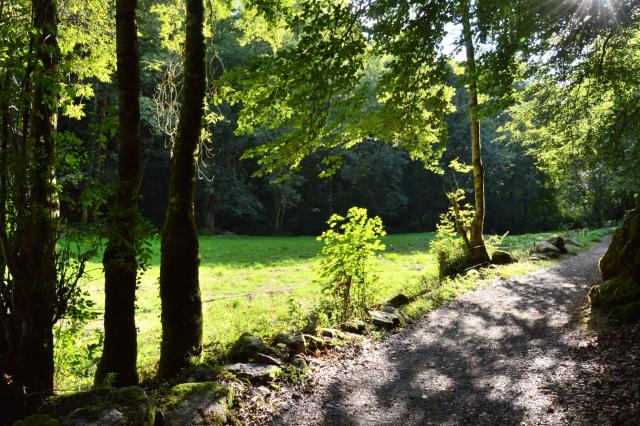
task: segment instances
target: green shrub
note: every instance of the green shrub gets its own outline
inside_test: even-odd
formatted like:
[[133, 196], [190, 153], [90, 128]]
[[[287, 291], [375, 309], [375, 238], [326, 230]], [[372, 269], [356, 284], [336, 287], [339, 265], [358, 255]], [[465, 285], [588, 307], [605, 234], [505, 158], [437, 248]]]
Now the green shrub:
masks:
[[439, 222], [436, 227], [436, 234], [433, 240], [429, 244], [429, 251], [439, 263], [439, 275], [441, 280], [446, 276], [454, 275], [464, 270], [467, 264], [468, 250], [464, 237], [467, 235], [470, 228], [474, 213], [473, 207], [467, 203], [461, 207], [459, 205], [464, 199], [464, 193], [461, 189], [447, 194], [452, 204], [446, 213], [441, 214]]
[[364, 314], [370, 295], [370, 289], [377, 278], [373, 270], [372, 259], [376, 251], [384, 250], [385, 246], [380, 242], [379, 237], [386, 235], [383, 226], [382, 221], [379, 217], [369, 218], [366, 209], [353, 207], [348, 212], [346, 218], [338, 215], [332, 215], [328, 222], [329, 230], [325, 231], [318, 239], [324, 243], [321, 253], [320, 266], [320, 274], [323, 284], [323, 292], [328, 295], [332, 319], [342, 322]]

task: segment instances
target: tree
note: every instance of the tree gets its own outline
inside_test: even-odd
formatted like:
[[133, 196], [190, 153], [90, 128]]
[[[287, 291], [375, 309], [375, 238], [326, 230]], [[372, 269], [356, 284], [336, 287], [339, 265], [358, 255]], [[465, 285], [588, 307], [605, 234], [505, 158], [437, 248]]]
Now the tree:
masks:
[[481, 151], [479, 105], [475, 46], [473, 40], [470, 16], [470, 4], [469, 0], [463, 0], [461, 6], [461, 14], [462, 30], [466, 56], [466, 65], [465, 74], [468, 80], [468, 92], [471, 127], [470, 132], [474, 190], [474, 216], [470, 226], [469, 235], [470, 252], [471, 262], [476, 265], [489, 262], [489, 258], [483, 237], [485, 214], [485, 182]]
[[[562, 62], [571, 61], [569, 57], [539, 64], [538, 71], [518, 95], [518, 103], [509, 109], [510, 121], [503, 126], [503, 133], [530, 152], [537, 160], [538, 165], [551, 179], [562, 195], [559, 205], [564, 214], [575, 223], [595, 226], [602, 225], [604, 219], [623, 216], [619, 206], [632, 207], [634, 195], [640, 182], [640, 145], [638, 141], [640, 129], [633, 117], [637, 114], [639, 98], [637, 89], [640, 85], [638, 53], [640, 49], [640, 29], [637, 24], [616, 27], [594, 37], [589, 48], [575, 58], [571, 66]], [[562, 44], [566, 56], [568, 47]]]
[[137, 353], [137, 335], [135, 323], [135, 295], [138, 265], [136, 245], [139, 236], [138, 197], [141, 169], [140, 108], [139, 104], [140, 88], [140, 72], [137, 39], [136, 12], [137, 0], [117, 0], [116, 8], [117, 82], [118, 86], [119, 148], [117, 185], [108, 242], [103, 259], [105, 275], [105, 306], [104, 323], [105, 335], [103, 353], [96, 372], [95, 381], [100, 386], [109, 375], [115, 375], [114, 386], [126, 386], [137, 384], [138, 379], [136, 363]]
[[162, 333], [161, 354], [158, 374], [162, 377], [171, 376], [190, 363], [192, 357], [199, 356], [202, 348], [202, 310], [198, 276], [199, 258], [198, 234], [195, 221], [194, 205], [196, 166], [204, 109], [204, 101], [206, 85], [206, 73], [205, 64], [206, 52], [203, 32], [204, 8], [202, 0], [186, 0], [186, 20], [184, 52], [184, 83], [180, 116], [172, 148], [171, 169], [169, 188], [169, 200], [165, 222], [161, 235], [161, 256], [160, 289], [162, 308]]
[[470, 262], [476, 264], [489, 261], [483, 238], [485, 207], [484, 168], [481, 155], [480, 126], [481, 119], [512, 104], [516, 81], [521, 74], [519, 63], [533, 40], [540, 14], [537, 2], [489, 1], [424, 2], [377, 0], [350, 3], [327, 0], [319, 2], [302, 1], [289, 21], [295, 41], [264, 60], [244, 81], [244, 91], [240, 96], [245, 108], [239, 120], [239, 132], [250, 132], [259, 127], [286, 129], [278, 140], [248, 151], [247, 156], [258, 158], [265, 174], [283, 167], [299, 168], [301, 159], [320, 149], [328, 154], [324, 161], [330, 174], [340, 163], [333, 149], [351, 147], [367, 138], [392, 143], [406, 149], [412, 158], [422, 160], [428, 170], [440, 171], [438, 164], [446, 137], [445, 115], [451, 112], [450, 100], [453, 93], [448, 84], [450, 69], [446, 63], [456, 62], [452, 53], [443, 51], [443, 42], [453, 24], [458, 46], [463, 46], [466, 53], [463, 71], [469, 97], [471, 159], [474, 173], [475, 214], [471, 230]]
[[29, 178], [26, 182], [30, 201], [26, 205], [16, 239], [18, 246], [11, 252], [3, 238], [3, 249], [6, 262], [13, 279], [13, 294], [16, 332], [18, 338], [16, 344], [16, 381], [25, 389], [28, 405], [35, 403], [53, 392], [53, 338], [52, 331], [55, 315], [57, 274], [56, 257], [58, 199], [54, 176], [55, 159], [55, 136], [59, 91], [59, 51], [57, 33], [57, 15], [55, 2], [51, 0], [34, 0], [32, 4], [33, 34], [31, 39], [35, 60], [32, 64], [32, 74], [28, 87], [32, 87], [32, 109], [30, 113], [30, 127], [24, 148], [28, 162]]

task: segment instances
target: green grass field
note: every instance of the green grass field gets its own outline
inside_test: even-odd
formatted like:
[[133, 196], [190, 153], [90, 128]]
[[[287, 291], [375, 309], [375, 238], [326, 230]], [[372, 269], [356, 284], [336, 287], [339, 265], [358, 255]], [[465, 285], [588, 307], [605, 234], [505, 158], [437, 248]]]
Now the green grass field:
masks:
[[[267, 337], [292, 327], [291, 300], [295, 301], [296, 312], [309, 312], [320, 302], [320, 285], [317, 281], [317, 255], [322, 245], [312, 237], [203, 236], [200, 240], [201, 257], [200, 280], [203, 304], [205, 357], [219, 359], [236, 338], [245, 330]], [[379, 281], [374, 290], [373, 302], [382, 302], [400, 292], [410, 296], [425, 293], [425, 282], [432, 282], [437, 273], [436, 263], [427, 252], [427, 245], [434, 233], [393, 234], [383, 238], [386, 249], [377, 259]], [[151, 377], [159, 356], [160, 333], [159, 266], [159, 244], [156, 240], [150, 269], [142, 276], [140, 288], [137, 293], [138, 361], [142, 377]], [[93, 321], [73, 338], [73, 343], [57, 349], [58, 364], [57, 387], [62, 390], [72, 390], [90, 386], [92, 373], [91, 362], [83, 359], [86, 344], [94, 340], [102, 326], [101, 317]], [[407, 311], [417, 314], [436, 305], [438, 301], [453, 297], [475, 285], [467, 282], [449, 285], [431, 298], [424, 298]], [[87, 286], [97, 312], [103, 312], [103, 281], [100, 261], [96, 260], [91, 266]], [[506, 237], [501, 245], [517, 255], [525, 253], [533, 242], [548, 238], [555, 233], [542, 233]], [[529, 262], [521, 262], [497, 269], [493, 274], [508, 276], [527, 272], [539, 266]], [[600, 230], [578, 235], [583, 242], [596, 241], [610, 230]], [[94, 350], [93, 357], [100, 354]]]

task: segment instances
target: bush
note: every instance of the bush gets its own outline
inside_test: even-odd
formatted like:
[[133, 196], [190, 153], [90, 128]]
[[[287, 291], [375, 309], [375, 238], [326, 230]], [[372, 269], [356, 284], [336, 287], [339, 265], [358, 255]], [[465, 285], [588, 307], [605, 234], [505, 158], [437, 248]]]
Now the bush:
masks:
[[380, 242], [379, 237], [387, 235], [383, 228], [382, 220], [378, 217], [368, 218], [366, 209], [353, 207], [348, 212], [346, 218], [338, 215], [332, 215], [328, 222], [329, 230], [325, 231], [318, 239], [324, 243], [321, 253], [320, 266], [320, 273], [323, 283], [323, 292], [329, 295], [327, 310], [331, 311], [334, 321], [343, 322], [364, 314], [370, 295], [370, 289], [377, 278], [374, 273], [371, 260], [376, 251], [384, 250], [385, 246]]
[[440, 280], [447, 276], [454, 275], [462, 271], [466, 268], [468, 256], [468, 249], [463, 234], [468, 233], [474, 213], [472, 206], [467, 204], [459, 208], [459, 203], [464, 200], [464, 194], [462, 190], [458, 190], [447, 195], [453, 205], [449, 208], [447, 212], [440, 215], [440, 220], [436, 227], [436, 234], [433, 240], [429, 244], [429, 250], [434, 257], [438, 259]]

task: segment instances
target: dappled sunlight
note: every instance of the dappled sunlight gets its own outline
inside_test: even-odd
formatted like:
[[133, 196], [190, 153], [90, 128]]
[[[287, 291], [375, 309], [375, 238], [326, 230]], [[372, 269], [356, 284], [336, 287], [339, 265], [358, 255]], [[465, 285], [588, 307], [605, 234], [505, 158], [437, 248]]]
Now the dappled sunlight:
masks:
[[[499, 280], [489, 286], [463, 296], [443, 308], [432, 312], [409, 329], [383, 343], [382, 348], [363, 354], [363, 365], [327, 381], [329, 391], [322, 402], [315, 399], [307, 402], [321, 405], [320, 424], [370, 423], [395, 424], [399, 422], [415, 424], [513, 424], [532, 422], [541, 415], [554, 416], [548, 408], [553, 402], [544, 389], [551, 375], [560, 365], [569, 366], [565, 359], [570, 343], [571, 333], [578, 331], [577, 310], [595, 272], [601, 251], [573, 258], [561, 264], [510, 280]], [[375, 399], [369, 396], [370, 390], [375, 390]], [[576, 265], [582, 265], [576, 276]]]

